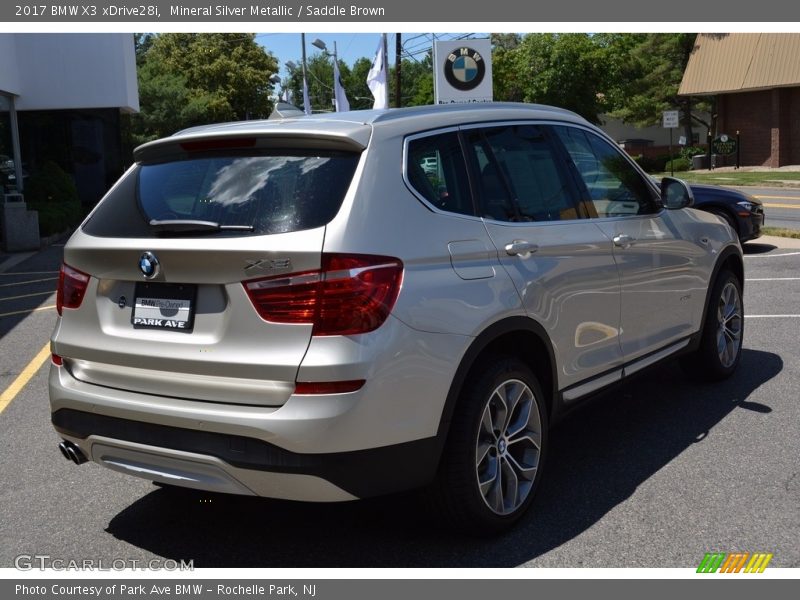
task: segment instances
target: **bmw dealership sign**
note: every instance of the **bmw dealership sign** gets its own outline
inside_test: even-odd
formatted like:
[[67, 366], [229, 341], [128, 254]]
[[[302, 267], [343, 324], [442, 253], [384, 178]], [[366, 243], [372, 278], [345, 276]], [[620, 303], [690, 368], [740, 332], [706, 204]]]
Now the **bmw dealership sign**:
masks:
[[433, 55], [434, 71], [434, 103], [439, 104], [481, 102], [490, 102], [493, 98], [492, 89], [491, 44], [489, 39], [473, 39], [443, 42], [435, 42]]

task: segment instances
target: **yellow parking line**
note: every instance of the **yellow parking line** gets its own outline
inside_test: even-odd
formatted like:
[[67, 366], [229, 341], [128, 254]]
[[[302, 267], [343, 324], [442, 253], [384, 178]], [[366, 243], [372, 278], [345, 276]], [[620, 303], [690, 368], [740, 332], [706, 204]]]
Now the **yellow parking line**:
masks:
[[764, 203], [763, 206], [769, 208], [783, 208], [796, 209], [800, 209], [800, 205], [787, 204], [773, 203]]
[[0, 317], [12, 316], [15, 315], [24, 314], [52, 309], [56, 308], [56, 305], [50, 305], [31, 309], [20, 310], [4, 313], [0, 313]]
[[0, 396], [0, 413], [4, 412], [3, 411], [39, 370], [50, 355], [50, 344], [49, 341], [29, 363], [5, 391]]
[[796, 196], [773, 195], [754, 195], [755, 198], [762, 199], [766, 198], [769, 199], [775, 199], [792, 200], [796, 200], [800, 199], [800, 197]]

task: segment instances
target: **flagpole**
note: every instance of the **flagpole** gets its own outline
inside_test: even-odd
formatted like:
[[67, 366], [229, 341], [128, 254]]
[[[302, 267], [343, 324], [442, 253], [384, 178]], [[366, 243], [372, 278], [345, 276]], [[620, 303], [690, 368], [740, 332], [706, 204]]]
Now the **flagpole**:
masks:
[[340, 83], [337, 76], [338, 68], [337, 43], [335, 39], [333, 43], [334, 51], [333, 49], [334, 72], [334, 95], [335, 109], [338, 113], [341, 109], [339, 105], [339, 101], [337, 95], [337, 90]]
[[307, 68], [305, 34], [301, 32], [302, 56], [302, 67], [303, 83], [304, 105], [304, 112], [311, 115], [310, 100], [308, 97]]

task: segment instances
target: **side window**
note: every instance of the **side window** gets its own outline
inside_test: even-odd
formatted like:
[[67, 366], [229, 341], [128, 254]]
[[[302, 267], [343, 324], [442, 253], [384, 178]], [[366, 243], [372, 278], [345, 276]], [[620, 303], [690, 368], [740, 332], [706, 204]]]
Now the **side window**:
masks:
[[585, 130], [573, 127], [555, 126], [553, 128], [564, 146], [588, 192], [591, 215], [599, 217], [611, 217], [650, 214], [658, 211], [653, 192], [638, 172], [633, 168], [620, 151], [601, 138]]
[[407, 162], [405, 166], [408, 180], [414, 189], [434, 206], [444, 211], [473, 216], [474, 212], [464, 160], [456, 131], [411, 140], [408, 145]]
[[567, 176], [559, 166], [552, 147], [541, 128], [534, 125], [514, 125], [508, 126], [466, 130], [465, 134], [477, 176], [478, 187], [481, 199], [481, 213], [484, 217], [500, 221], [555, 221], [579, 218]]

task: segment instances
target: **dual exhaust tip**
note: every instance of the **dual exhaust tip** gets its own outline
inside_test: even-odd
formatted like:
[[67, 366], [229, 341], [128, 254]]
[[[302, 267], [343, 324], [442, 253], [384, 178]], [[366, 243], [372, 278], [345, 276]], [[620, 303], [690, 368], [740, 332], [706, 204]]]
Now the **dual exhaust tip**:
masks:
[[66, 459], [72, 461], [75, 465], [80, 465], [88, 461], [87, 457], [77, 445], [72, 442], [65, 440], [58, 444], [59, 450]]

